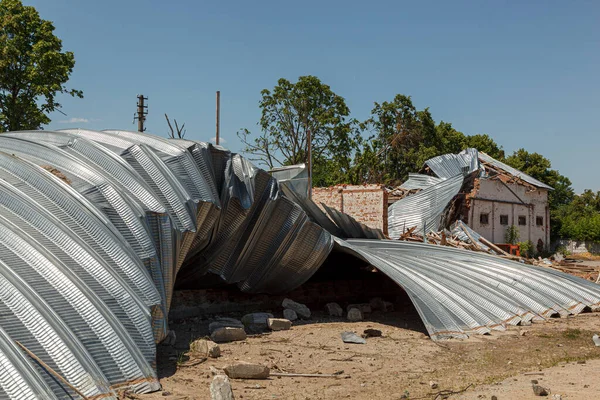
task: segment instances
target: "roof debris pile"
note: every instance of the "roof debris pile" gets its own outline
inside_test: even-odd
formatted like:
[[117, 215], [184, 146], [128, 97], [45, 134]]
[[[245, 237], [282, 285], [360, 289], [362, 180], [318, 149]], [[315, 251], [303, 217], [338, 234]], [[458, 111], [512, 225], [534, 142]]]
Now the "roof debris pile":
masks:
[[[140, 393], [160, 389], [155, 369], [156, 344], [167, 334], [167, 316], [176, 279], [191, 288], [210, 271], [247, 292], [283, 293], [299, 286], [314, 274], [333, 248], [367, 261], [401, 286], [408, 293], [433, 339], [464, 337], [472, 333], [482, 333], [532, 319], [579, 313], [586, 307], [596, 309], [600, 303], [600, 286], [555, 270], [520, 264], [484, 253], [451, 248], [459, 233], [445, 234], [447, 246], [380, 240], [351, 239], [347, 241], [333, 237], [382, 237], [332, 209], [328, 216], [294, 189], [303, 188], [302, 182], [280, 185], [278, 181], [243, 158], [215, 145], [179, 139], [169, 140], [136, 132], [114, 131], [67, 130], [4, 133], [0, 137], [0, 359], [0, 398], [116, 398], [118, 390], [127, 388]], [[413, 198], [432, 188], [430, 202], [411, 203], [414, 216], [431, 205], [443, 212], [445, 198], [463, 184], [460, 179], [441, 175]], [[440, 216], [429, 212], [425, 226], [440, 227]], [[471, 231], [471, 245], [485, 249]], [[466, 156], [464, 173], [475, 173]]]
[[468, 207], [470, 194], [477, 185], [476, 178], [482, 177], [493, 180], [499, 180], [504, 183], [518, 182], [533, 190], [540, 188], [552, 190], [552, 188], [530, 176], [473, 148], [469, 148], [457, 154], [447, 154], [435, 157], [426, 161], [421, 174], [409, 174], [409, 179], [399, 187], [391, 190], [389, 195], [399, 199], [388, 208], [388, 222], [390, 237], [394, 239], [398, 239], [409, 230], [414, 233], [421, 235], [425, 232], [437, 232], [449, 226], [458, 220], [462, 209]]

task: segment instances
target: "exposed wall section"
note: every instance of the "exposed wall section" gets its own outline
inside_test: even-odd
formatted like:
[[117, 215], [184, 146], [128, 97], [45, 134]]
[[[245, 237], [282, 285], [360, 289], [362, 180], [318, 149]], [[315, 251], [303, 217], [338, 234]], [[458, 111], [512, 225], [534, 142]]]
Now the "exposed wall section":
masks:
[[387, 217], [388, 197], [387, 191], [383, 185], [339, 185], [326, 188], [313, 188], [313, 201], [323, 209], [321, 203], [349, 215], [358, 221], [374, 229], [380, 229], [383, 233], [387, 235], [388, 223]]

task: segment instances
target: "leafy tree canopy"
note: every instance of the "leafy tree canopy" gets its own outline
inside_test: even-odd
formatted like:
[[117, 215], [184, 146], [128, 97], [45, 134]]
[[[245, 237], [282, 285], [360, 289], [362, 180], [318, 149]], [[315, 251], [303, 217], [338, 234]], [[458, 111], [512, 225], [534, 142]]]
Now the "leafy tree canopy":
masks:
[[262, 112], [259, 125], [261, 132], [258, 136], [254, 135], [247, 129], [241, 130], [238, 134], [251, 158], [263, 162], [270, 168], [280, 165], [291, 165], [307, 161], [307, 139], [309, 130], [312, 137], [313, 181], [314, 185], [326, 185], [341, 182], [352, 182], [352, 160], [360, 139], [356, 121], [349, 119], [350, 111], [342, 97], [334, 93], [329, 86], [321, 82], [316, 76], [301, 76], [295, 84], [282, 78], [272, 90], [264, 89], [261, 93], [260, 107]]
[[42, 19], [34, 7], [24, 6], [20, 0], [0, 0], [0, 132], [14, 130], [37, 129], [50, 122], [49, 113], [59, 109], [61, 105], [57, 101], [56, 96], [60, 93], [66, 93], [72, 96], [82, 97], [82, 91], [66, 88], [65, 84], [68, 80], [75, 64], [73, 52], [62, 52], [62, 41], [54, 35], [54, 27], [52, 22]]

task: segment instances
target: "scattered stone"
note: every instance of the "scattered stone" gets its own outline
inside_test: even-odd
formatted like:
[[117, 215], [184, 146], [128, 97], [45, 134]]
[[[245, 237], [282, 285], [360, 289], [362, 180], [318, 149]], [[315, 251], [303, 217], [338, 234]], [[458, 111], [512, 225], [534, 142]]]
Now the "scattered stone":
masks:
[[164, 391], [160, 394], [165, 397], [173, 395], [172, 394], [172, 393], [168, 391]]
[[269, 318], [267, 321], [269, 329], [274, 330], [272, 331], [288, 330], [290, 329], [292, 325], [291, 321], [287, 319], [273, 318]]
[[222, 371], [219, 370], [213, 366], [210, 366], [209, 369], [210, 374], [213, 376], [217, 375], [222, 374]]
[[255, 334], [264, 332], [268, 328], [268, 324], [267, 320], [274, 317], [273, 314], [260, 312], [258, 313], [253, 313], [247, 314], [242, 317], [241, 321], [244, 326], [245, 330], [249, 333], [255, 333]]
[[360, 337], [353, 332], [342, 332], [341, 335], [342, 340], [346, 343], [361, 344], [366, 344], [366, 340]]
[[161, 343], [161, 345], [166, 346], [175, 346], [176, 342], [176, 335], [175, 331], [171, 330], [169, 330], [165, 338]]
[[552, 395], [552, 400], [562, 400], [562, 396], [559, 394], [556, 394]]
[[520, 331], [520, 336], [524, 336], [529, 332], [526, 330], [522, 330], [524, 331]]
[[372, 308], [371, 308], [370, 304], [366, 303], [362, 303], [358, 304], [351, 304], [347, 306], [347, 311], [348, 311], [353, 308], [356, 308], [360, 310], [363, 314], [372, 312]]
[[212, 341], [203, 339], [197, 339], [190, 344], [190, 349], [191, 351], [207, 357], [216, 358], [220, 357], [221, 353], [220, 348], [217, 344]]
[[361, 311], [360, 310], [356, 308], [353, 308], [349, 310], [347, 314], [347, 319], [351, 321], [359, 321], [363, 319], [363, 315]]
[[586, 364], [586, 360], [579, 360], [578, 359], [577, 364]]
[[532, 382], [530, 383], [534, 384], [538, 384], [539, 383], [538, 380], [534, 379], [530, 381]]
[[394, 304], [390, 302], [384, 301], [384, 310], [382, 311], [389, 312], [393, 312], [394, 310]]
[[326, 304], [326, 308], [330, 316], [338, 317], [342, 317], [343, 315], [343, 310], [339, 304], [334, 302]]
[[595, 346], [600, 347], [600, 337], [596, 334], [594, 334], [592, 338], [595, 345]]
[[245, 327], [244, 326], [241, 321], [233, 318], [220, 318], [215, 321], [211, 322], [209, 325], [209, 331], [211, 334], [218, 329], [226, 327], [239, 328], [243, 329]]
[[283, 314], [284, 318], [285, 318], [291, 321], [294, 321], [298, 319], [298, 315], [297, 314], [294, 310], [290, 309], [284, 309]]
[[225, 373], [232, 379], [266, 379], [269, 375], [270, 371], [268, 367], [259, 364], [245, 363], [240, 363], [238, 364], [230, 365], [224, 368]]
[[364, 338], [375, 337], [381, 337], [382, 335], [382, 331], [377, 329], [365, 329], [363, 335]]
[[520, 323], [521, 326], [528, 326], [532, 325], [532, 324], [531, 320], [525, 321], [522, 320]]
[[437, 389], [438, 387], [438, 383], [434, 381], [430, 381], [429, 384], [430, 388], [433, 389]]
[[492, 397], [491, 395], [491, 400], [498, 400], [498, 397], [494, 395]]
[[385, 305], [383, 299], [379, 297], [375, 297], [377, 298], [372, 298], [369, 303], [370, 306], [372, 310], [379, 311], [385, 311]]
[[215, 375], [211, 383], [210, 388], [211, 400], [233, 400], [234, 398], [232, 388], [229, 379], [226, 375]]
[[227, 342], [245, 340], [247, 337], [246, 333], [243, 328], [229, 327], [224, 327], [216, 330], [211, 334], [211, 340], [217, 343], [223, 343]]
[[190, 344], [190, 349], [191, 351], [207, 357], [216, 358], [220, 357], [221, 353], [220, 347], [214, 342], [210, 340], [202, 339], [197, 339]]
[[300, 318], [306, 319], [310, 318], [311, 314], [311, 312], [309, 308], [305, 305], [300, 303], [295, 302], [292, 300], [287, 298], [283, 300], [282, 305], [285, 308], [291, 309], [295, 311]]
[[532, 388], [535, 395], [538, 396], [548, 396], [549, 390], [539, 385], [535, 384], [533, 384]]

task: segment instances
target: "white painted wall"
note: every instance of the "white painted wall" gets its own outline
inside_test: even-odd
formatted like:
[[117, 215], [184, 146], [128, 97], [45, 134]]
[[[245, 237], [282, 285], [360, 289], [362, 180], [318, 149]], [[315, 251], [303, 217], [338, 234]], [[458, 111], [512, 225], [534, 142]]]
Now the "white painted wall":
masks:
[[[487, 239], [495, 243], [505, 243], [505, 236], [507, 228], [511, 225], [515, 225], [519, 230], [519, 241], [531, 240], [535, 248], [540, 238], [546, 248], [548, 244], [550, 231], [548, 205], [548, 190], [540, 189], [528, 192], [528, 187], [514, 183], [505, 184], [497, 180], [480, 179], [478, 189], [471, 201], [471, 207], [469, 211], [469, 226]], [[480, 221], [480, 216], [483, 212], [488, 214], [488, 223], [483, 225]], [[503, 226], [500, 222], [501, 215], [508, 215], [508, 224]], [[540, 227], [536, 225], [536, 217], [543, 217], [543, 223]], [[525, 216], [526, 225], [519, 225], [519, 216]]]

